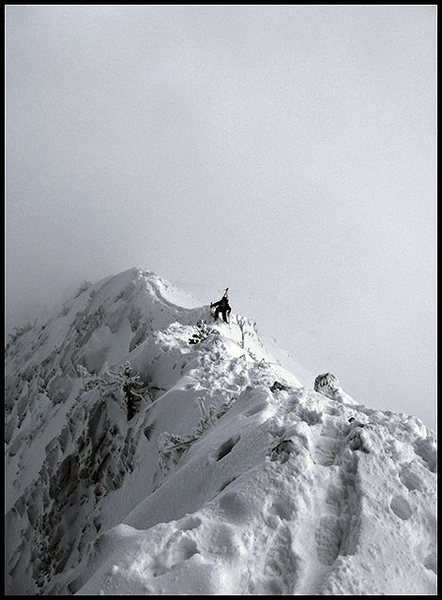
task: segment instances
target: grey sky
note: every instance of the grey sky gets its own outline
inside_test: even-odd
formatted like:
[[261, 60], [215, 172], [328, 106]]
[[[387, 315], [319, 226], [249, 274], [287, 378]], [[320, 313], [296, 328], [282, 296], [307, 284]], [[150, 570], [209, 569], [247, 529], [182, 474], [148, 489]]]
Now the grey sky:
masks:
[[43, 304], [52, 305], [70, 285], [101, 278], [133, 266], [155, 271], [167, 279], [230, 286], [233, 305], [235, 287], [259, 294], [264, 312], [269, 293], [278, 295], [292, 313], [282, 334], [299, 362], [315, 373], [333, 370], [351, 395], [370, 406], [413, 413], [435, 428], [436, 202], [435, 198], [436, 6], [289, 6], [170, 6], [10, 6], [6, 8], [6, 324], [8, 329], [30, 316]]

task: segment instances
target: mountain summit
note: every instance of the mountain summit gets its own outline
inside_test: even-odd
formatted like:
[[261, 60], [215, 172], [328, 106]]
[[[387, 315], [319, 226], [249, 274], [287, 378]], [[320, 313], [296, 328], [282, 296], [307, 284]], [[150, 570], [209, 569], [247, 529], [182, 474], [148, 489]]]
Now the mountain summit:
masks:
[[72, 299], [62, 305], [48, 320], [16, 330], [6, 346], [6, 592], [12, 594], [350, 594], [436, 594], [436, 437], [415, 416], [367, 408], [346, 394], [334, 374], [324, 373], [304, 385], [269, 354], [252, 321], [233, 312], [229, 324], [212, 319], [208, 298], [205, 307], [153, 273], [132, 269], [94, 284], [84, 284]]

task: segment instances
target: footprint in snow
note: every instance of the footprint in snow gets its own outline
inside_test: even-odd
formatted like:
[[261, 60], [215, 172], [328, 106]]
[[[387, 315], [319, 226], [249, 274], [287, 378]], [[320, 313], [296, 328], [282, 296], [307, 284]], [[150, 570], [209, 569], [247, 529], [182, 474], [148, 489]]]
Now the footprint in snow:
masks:
[[283, 526], [278, 531], [271, 541], [268, 549], [264, 558], [264, 563], [260, 571], [262, 576], [259, 588], [254, 590], [250, 589], [251, 593], [278, 595], [292, 594], [299, 574], [299, 559], [292, 549], [293, 540], [290, 530], [287, 526]]
[[437, 576], [437, 560], [436, 551], [434, 548], [428, 555], [424, 561], [423, 564], [426, 569], [431, 571], [435, 573]]
[[403, 467], [399, 473], [399, 477], [403, 485], [410, 491], [417, 490], [422, 492], [424, 485], [421, 479], [418, 474], [413, 471], [411, 467]]
[[237, 523], [246, 522], [251, 516], [250, 508], [244, 500], [235, 492], [224, 492], [219, 498], [218, 505], [224, 515], [229, 521]]
[[415, 452], [423, 461], [424, 466], [433, 473], [436, 473], [437, 461], [437, 451], [435, 443], [427, 438], [416, 441], [413, 445]]
[[324, 564], [329, 566], [332, 565], [339, 555], [343, 537], [343, 533], [339, 523], [338, 517], [334, 515], [328, 515], [321, 518], [321, 519], [315, 533], [315, 538], [317, 546], [317, 552], [319, 560]]
[[412, 515], [412, 510], [408, 502], [404, 497], [399, 495], [394, 495], [390, 502], [390, 508], [394, 514], [403, 520], [408, 520]]
[[343, 446], [345, 431], [345, 425], [341, 426], [329, 420], [324, 422], [320, 435], [315, 446], [313, 458], [315, 462], [323, 466], [330, 466], [334, 465], [336, 458]]
[[[327, 566], [331, 566], [340, 555], [351, 554], [356, 546], [359, 534], [358, 520], [355, 511], [357, 504], [356, 490], [352, 479], [348, 480], [341, 473], [337, 479], [329, 484], [325, 500], [325, 508], [328, 512], [320, 520], [315, 533], [316, 548], [318, 557], [321, 563]], [[352, 496], [351, 502], [348, 496]]]
[[276, 515], [282, 520], [289, 521], [292, 517], [294, 512], [292, 507], [284, 500], [276, 500], [270, 507], [268, 512], [272, 515]]
[[184, 531], [192, 530], [198, 528], [201, 524], [201, 519], [198, 517], [191, 516], [184, 519], [185, 520], [177, 524], [177, 529]]
[[197, 545], [195, 541], [185, 537], [182, 537], [176, 545], [170, 548], [167, 553], [163, 552], [153, 558], [151, 568], [153, 577], [157, 577], [162, 575], [169, 571], [174, 567], [179, 564], [190, 559], [194, 555], [199, 553]]

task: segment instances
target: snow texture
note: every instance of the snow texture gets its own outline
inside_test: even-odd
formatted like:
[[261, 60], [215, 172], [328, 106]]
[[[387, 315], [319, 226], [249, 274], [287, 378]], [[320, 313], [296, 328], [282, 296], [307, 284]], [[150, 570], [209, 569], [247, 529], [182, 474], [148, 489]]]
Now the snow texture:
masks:
[[230, 325], [212, 319], [208, 298], [205, 307], [153, 273], [134, 268], [93, 285], [86, 285], [47, 320], [19, 329], [6, 347], [6, 592], [12, 594], [323, 594], [436, 594], [436, 438], [415, 416], [371, 409], [359, 404], [344, 392], [336, 376], [328, 372], [317, 377], [311, 390], [273, 359], [259, 337], [255, 323], [232, 312]]

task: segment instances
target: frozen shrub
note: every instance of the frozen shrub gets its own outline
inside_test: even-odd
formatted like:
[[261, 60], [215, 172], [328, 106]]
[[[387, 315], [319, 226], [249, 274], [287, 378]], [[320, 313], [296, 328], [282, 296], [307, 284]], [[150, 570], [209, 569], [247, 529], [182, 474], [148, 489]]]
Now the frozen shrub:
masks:
[[190, 434], [186, 435], [179, 435], [167, 432], [163, 432], [159, 438], [159, 462], [161, 469], [165, 472], [169, 471], [172, 465], [176, 465], [184, 453], [189, 449], [191, 445], [201, 437], [207, 429], [211, 427], [218, 420], [232, 407], [236, 400], [234, 397], [217, 407], [211, 404], [208, 410], [200, 399], [200, 407], [203, 416]]
[[190, 338], [188, 344], [196, 344], [204, 340], [211, 334], [218, 333], [218, 332], [208, 327], [204, 320], [200, 320], [196, 325], [196, 331]]

